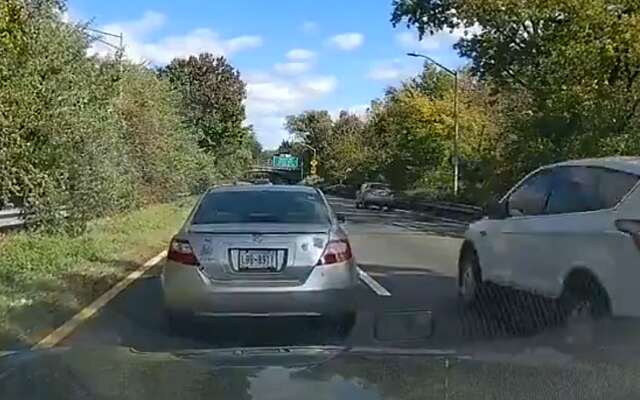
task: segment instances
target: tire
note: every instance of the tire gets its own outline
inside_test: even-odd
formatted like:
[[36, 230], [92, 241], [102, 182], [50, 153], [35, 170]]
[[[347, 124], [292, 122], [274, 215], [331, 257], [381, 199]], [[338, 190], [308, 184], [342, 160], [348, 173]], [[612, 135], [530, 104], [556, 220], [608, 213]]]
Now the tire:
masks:
[[361, 209], [362, 207], [362, 205], [358, 202], [356, 202], [355, 205], [356, 209]]
[[589, 275], [583, 274], [579, 279], [573, 279], [565, 284], [565, 288], [560, 298], [560, 307], [561, 317], [564, 327], [565, 340], [570, 343], [576, 345], [585, 345], [589, 346], [593, 344], [596, 336], [593, 322], [607, 318], [611, 315], [610, 302], [607, 292], [596, 279]]
[[565, 321], [573, 319], [587, 319], [598, 320], [606, 317], [610, 315], [610, 303], [608, 295], [606, 291], [596, 279], [586, 273], [571, 278], [566, 284], [560, 299], [560, 305]]
[[468, 308], [477, 304], [481, 296], [482, 288], [483, 284], [482, 283], [481, 272], [478, 257], [474, 248], [470, 246], [463, 250], [459, 262], [458, 291], [459, 297], [463, 305]]

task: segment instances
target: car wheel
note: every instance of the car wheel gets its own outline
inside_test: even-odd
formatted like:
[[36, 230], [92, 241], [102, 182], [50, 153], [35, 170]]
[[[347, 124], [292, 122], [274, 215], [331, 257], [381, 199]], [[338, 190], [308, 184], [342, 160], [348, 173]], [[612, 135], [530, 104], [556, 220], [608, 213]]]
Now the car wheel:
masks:
[[605, 289], [600, 284], [596, 279], [583, 273], [583, 276], [572, 277], [566, 284], [560, 299], [562, 311], [566, 319], [600, 319], [609, 315], [610, 311], [609, 299]]
[[458, 280], [459, 296], [464, 306], [469, 307], [475, 304], [480, 296], [482, 284], [479, 262], [478, 259], [477, 254], [473, 248], [468, 248], [462, 252], [459, 264], [459, 278]]
[[565, 286], [565, 288], [560, 298], [560, 308], [566, 331], [565, 337], [567, 341], [576, 344], [589, 344], [594, 341], [593, 322], [600, 320], [609, 316], [611, 312], [609, 298], [605, 290], [596, 279], [586, 274], [581, 274], [570, 278]]
[[358, 202], [356, 202], [355, 205], [356, 209], [361, 209], [362, 207], [360, 203]]

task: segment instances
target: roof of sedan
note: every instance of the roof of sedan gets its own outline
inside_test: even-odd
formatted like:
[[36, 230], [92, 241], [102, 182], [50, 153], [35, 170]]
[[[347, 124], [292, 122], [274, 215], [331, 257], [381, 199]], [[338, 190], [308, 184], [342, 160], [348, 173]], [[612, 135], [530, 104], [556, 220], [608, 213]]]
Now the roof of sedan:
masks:
[[640, 175], [640, 157], [627, 157], [620, 156], [616, 157], [593, 158], [587, 159], [573, 160], [557, 163], [550, 166], [585, 166], [609, 168], [635, 174]]
[[296, 185], [284, 185], [262, 184], [244, 184], [240, 185], [221, 185], [210, 189], [209, 192], [233, 192], [256, 191], [279, 191], [294, 192], [315, 193], [316, 189], [310, 186]]

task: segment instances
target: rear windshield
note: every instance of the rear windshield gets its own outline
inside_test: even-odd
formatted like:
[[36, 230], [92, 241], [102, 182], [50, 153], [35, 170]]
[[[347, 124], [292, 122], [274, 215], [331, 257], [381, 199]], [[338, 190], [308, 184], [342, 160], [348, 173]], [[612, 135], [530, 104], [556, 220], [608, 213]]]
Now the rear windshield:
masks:
[[327, 224], [330, 220], [328, 210], [318, 193], [313, 193], [289, 191], [272, 191], [245, 191], [213, 192], [206, 195], [194, 215], [193, 224], [257, 223], [310, 224]]

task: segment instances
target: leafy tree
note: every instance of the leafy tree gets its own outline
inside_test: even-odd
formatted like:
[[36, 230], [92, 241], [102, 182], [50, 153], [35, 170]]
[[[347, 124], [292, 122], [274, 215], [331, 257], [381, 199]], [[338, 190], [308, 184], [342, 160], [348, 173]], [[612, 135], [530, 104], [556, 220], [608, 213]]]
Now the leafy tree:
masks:
[[359, 183], [359, 181], [364, 179], [367, 174], [367, 164], [374, 155], [369, 153], [364, 144], [364, 136], [366, 123], [356, 115], [342, 110], [337, 120], [333, 124], [332, 133], [328, 140], [328, 153], [324, 160], [324, 166], [322, 173], [325, 180], [331, 183]]
[[640, 77], [640, 3], [633, 0], [624, 0], [613, 3], [605, 0], [512, 1], [486, 0], [413, 1], [409, 0], [393, 0], [392, 23], [397, 24], [404, 22], [417, 28], [420, 35], [443, 30], [471, 28], [467, 37], [461, 38], [455, 46], [461, 55], [472, 59], [471, 72], [482, 80], [489, 81], [507, 98], [517, 97], [516, 104], [504, 110], [509, 118], [506, 127], [514, 137], [515, 160], [519, 158], [517, 152], [528, 147], [527, 154], [537, 161], [546, 162], [562, 158], [635, 153], [639, 150], [635, 127], [639, 123]]
[[172, 85], [182, 95], [182, 112], [184, 121], [188, 128], [198, 139], [201, 147], [212, 153], [230, 156], [247, 141], [248, 130], [241, 125], [246, 117], [243, 102], [246, 98], [246, 91], [245, 84], [240, 78], [240, 73], [223, 57], [204, 53], [197, 56], [191, 56], [185, 59], [175, 59], [168, 65], [159, 70], [160, 75], [169, 79]]
[[[328, 111], [324, 110], [309, 110], [297, 115], [291, 115], [286, 117], [285, 128], [290, 133], [309, 146], [316, 150], [319, 163], [318, 171], [324, 170], [324, 162], [330, 157], [329, 150], [329, 139], [332, 133], [333, 122]], [[293, 146], [299, 149], [295, 152], [301, 155], [307, 155], [303, 157], [309, 161], [312, 157], [312, 151], [306, 148], [299, 148], [299, 146]]]
[[122, 90], [116, 101], [116, 110], [123, 125], [123, 135], [127, 144], [127, 154], [133, 165], [129, 172], [136, 181], [139, 197], [145, 201], [164, 201], [172, 199], [176, 194], [196, 192], [212, 183], [216, 175], [213, 166], [213, 159], [198, 147], [197, 141], [188, 131], [182, 123], [179, 111], [179, 95], [171, 90], [169, 83], [158, 78], [151, 70], [135, 65], [126, 65], [122, 82]]
[[[0, 58], [0, 171], [0, 197], [4, 199], [18, 199], [36, 222], [57, 228], [68, 228], [72, 231], [81, 230], [87, 220], [110, 211], [124, 208], [132, 203], [133, 187], [128, 173], [129, 161], [125, 154], [125, 144], [120, 135], [118, 121], [112, 110], [112, 100], [119, 87], [102, 68], [86, 56], [88, 44], [86, 38], [76, 27], [60, 22], [58, 6], [45, 1], [31, 2], [8, 0], [0, 9], [1, 36], [10, 43]], [[61, 209], [66, 210], [68, 218], [62, 218]]]

